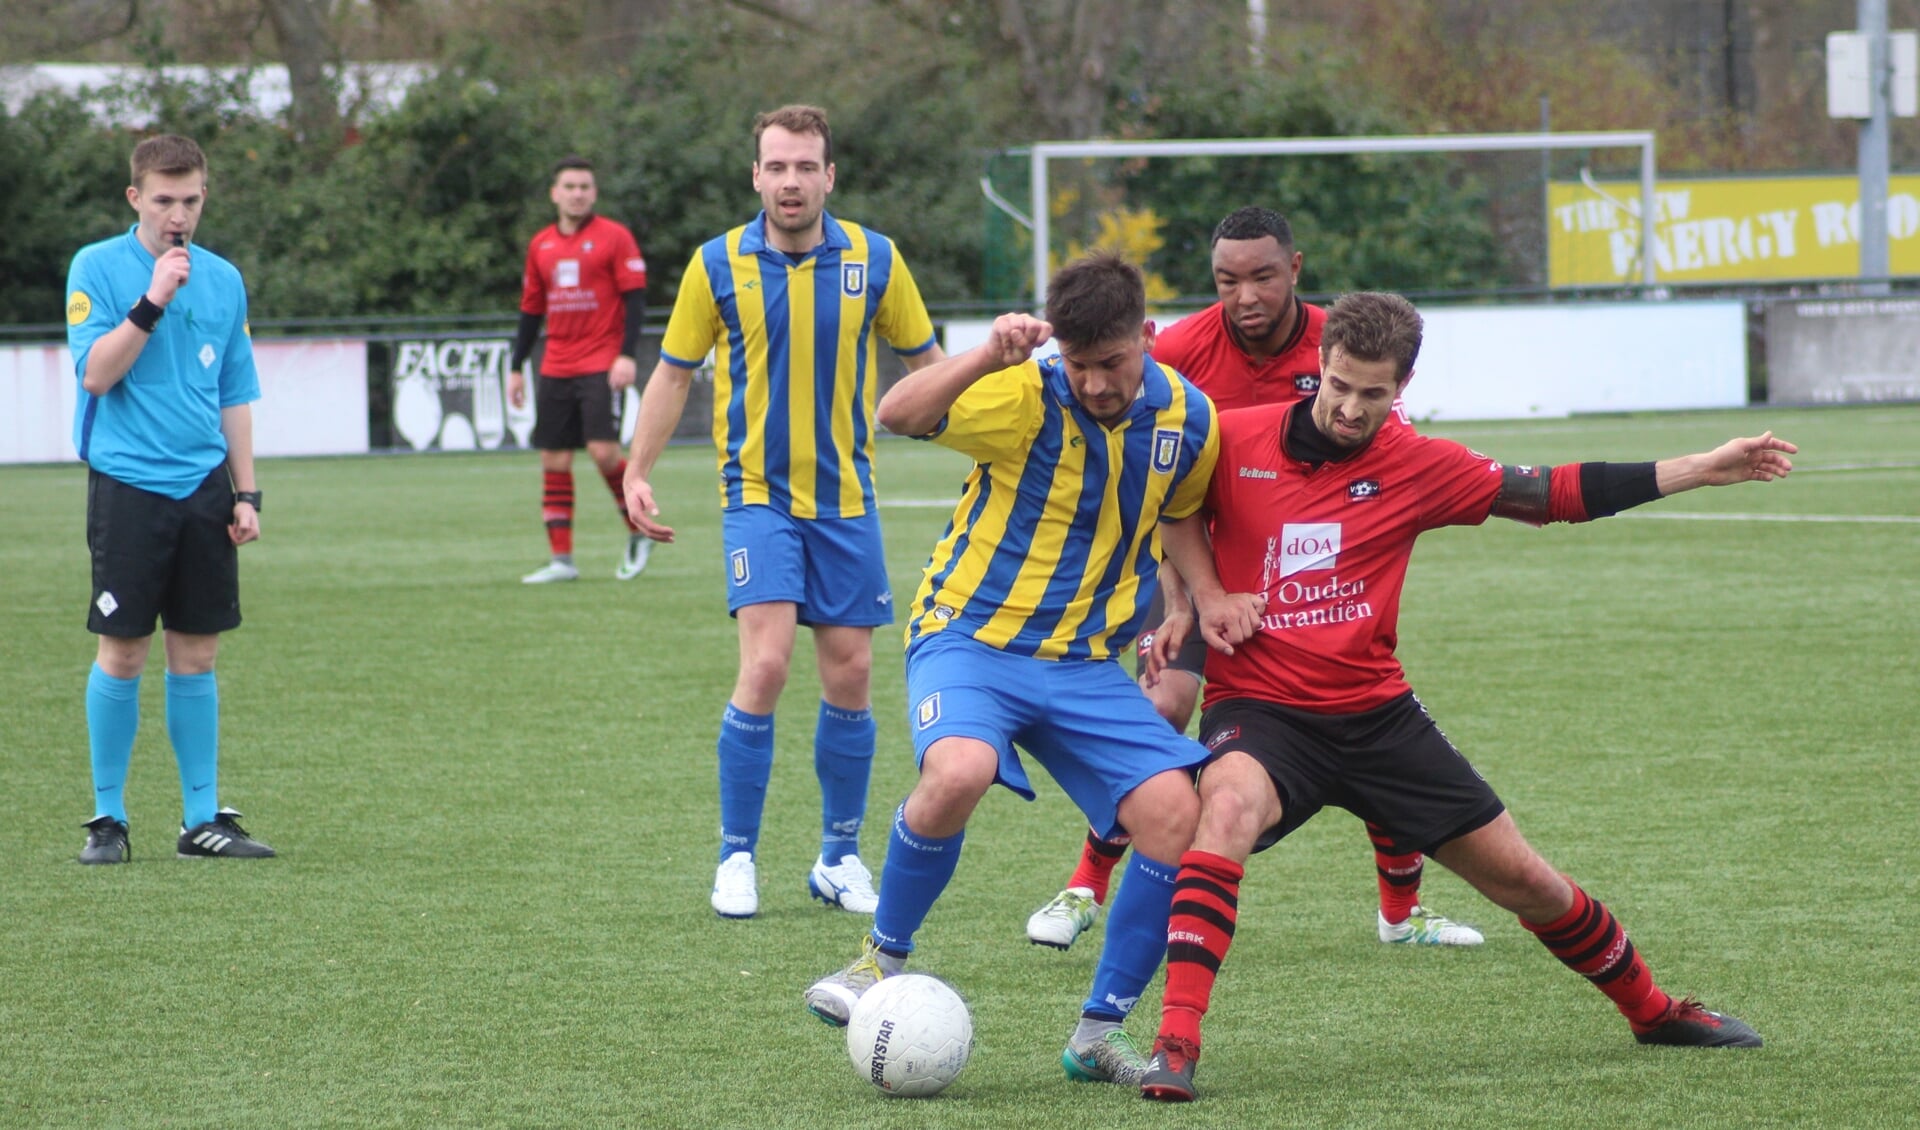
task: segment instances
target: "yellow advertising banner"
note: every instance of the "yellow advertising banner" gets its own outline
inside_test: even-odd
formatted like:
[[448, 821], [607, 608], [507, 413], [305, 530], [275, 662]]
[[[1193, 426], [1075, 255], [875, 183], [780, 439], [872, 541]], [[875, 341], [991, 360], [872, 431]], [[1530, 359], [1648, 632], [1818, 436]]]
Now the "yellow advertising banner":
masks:
[[[1656, 182], [1655, 268], [1659, 282], [1760, 281], [1855, 277], [1859, 274], [1857, 177], [1838, 175], [1669, 180]], [[1638, 180], [1597, 181], [1599, 191], [1580, 182], [1550, 182], [1548, 192], [1549, 282], [1553, 287], [1630, 285], [1640, 282], [1640, 188]], [[1890, 177], [1887, 218], [1892, 276], [1920, 276], [1920, 174]]]

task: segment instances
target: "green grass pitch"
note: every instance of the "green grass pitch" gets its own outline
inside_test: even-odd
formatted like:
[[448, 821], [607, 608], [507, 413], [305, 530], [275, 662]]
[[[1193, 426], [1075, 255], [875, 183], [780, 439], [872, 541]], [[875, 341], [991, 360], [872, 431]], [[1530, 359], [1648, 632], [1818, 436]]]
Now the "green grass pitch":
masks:
[[[856, 952], [860, 921], [809, 902], [803, 884], [819, 831], [810, 749], [818, 682], [804, 632], [781, 711], [756, 921], [722, 922], [706, 906], [717, 843], [713, 740], [734, 669], [710, 450], [673, 448], [657, 478], [679, 540], [629, 585], [612, 579], [623, 531], [582, 459], [577, 584], [531, 588], [516, 579], [544, 559], [535, 460], [506, 454], [265, 462], [265, 541], [242, 552], [245, 625], [222, 645], [223, 795], [282, 856], [259, 865], [174, 860], [179, 803], [155, 656], [129, 793], [135, 862], [122, 868], [76, 866], [87, 802], [84, 474], [77, 466], [0, 469], [0, 768], [8, 809], [0, 835], [0, 1126], [754, 1127], [1869, 1127], [1914, 1124], [1920, 842], [1920, 406], [1615, 417], [1429, 428], [1514, 462], [1658, 458], [1770, 427], [1803, 445], [1790, 481], [1691, 494], [1587, 527], [1455, 529], [1423, 538], [1405, 595], [1401, 653], [1425, 704], [1490, 779], [1543, 853], [1617, 911], [1664, 986], [1744, 1016], [1768, 1039], [1758, 1053], [1641, 1049], [1605, 1000], [1455, 878], [1430, 868], [1426, 900], [1488, 933], [1476, 952], [1405, 951], [1373, 941], [1373, 875], [1361, 825], [1335, 810], [1250, 866], [1239, 934], [1215, 996], [1195, 1108], [1160, 1109], [1121, 1089], [1068, 1085], [1057, 1064], [1098, 948], [1058, 953], [1025, 943], [1023, 919], [1065, 879], [1084, 825], [1050, 783], [1034, 805], [998, 792], [981, 805], [956, 880], [922, 932], [917, 966], [949, 978], [971, 1000], [978, 1040], [967, 1072], [934, 1101], [888, 1100], [854, 1075], [841, 1036], [805, 1014], [800, 990]], [[890, 439], [878, 453], [891, 571], [904, 606], [965, 468], [945, 450]], [[874, 687], [881, 737], [864, 844], [877, 870], [889, 812], [912, 783], [898, 632], [880, 635]], [[1130, 1024], [1144, 1040], [1157, 1020], [1157, 983]]]

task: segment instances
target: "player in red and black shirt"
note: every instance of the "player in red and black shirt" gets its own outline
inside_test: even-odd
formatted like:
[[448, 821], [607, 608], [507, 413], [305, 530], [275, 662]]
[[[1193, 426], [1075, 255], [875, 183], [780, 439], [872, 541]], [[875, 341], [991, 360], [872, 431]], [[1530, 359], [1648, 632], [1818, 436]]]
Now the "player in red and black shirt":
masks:
[[[644, 324], [646, 265], [634, 236], [626, 226], [593, 213], [598, 191], [591, 162], [572, 155], [557, 163], [550, 194], [559, 217], [530, 241], [524, 273], [519, 325], [511, 356], [508, 396], [516, 409], [525, 403], [525, 366], [544, 316], [548, 334], [536, 388], [533, 444], [541, 453], [544, 518], [552, 557], [548, 564], [523, 578], [526, 584], [578, 579], [572, 556], [573, 452], [584, 445], [626, 519], [623, 480], [626, 465], [620, 449], [620, 410], [625, 391], [636, 381], [636, 348]], [[644, 568], [652, 544], [628, 518], [629, 542], [615, 576], [630, 580]]]
[[[1188, 377], [1223, 411], [1262, 405], [1285, 405], [1313, 395], [1320, 385], [1320, 342], [1327, 311], [1300, 299], [1295, 290], [1302, 261], [1286, 217], [1266, 208], [1242, 207], [1215, 227], [1211, 241], [1212, 272], [1219, 302], [1181, 320], [1157, 337], [1151, 351], [1156, 360]], [[1383, 942], [1434, 945], [1478, 945], [1482, 934], [1420, 905], [1421, 853], [1394, 850], [1382, 829], [1370, 826], [1379, 895], [1377, 935]], [[1074, 873], [1063, 890], [1028, 919], [1030, 941], [1064, 949], [1092, 924], [1105, 900], [1112, 871], [1127, 848], [1126, 838], [1104, 839], [1089, 829]], [[1207, 648], [1198, 634], [1193, 632], [1159, 678], [1142, 685], [1159, 714], [1184, 733], [1198, 701]], [[1396, 398], [1387, 426], [1411, 429], [1403, 404]], [[1144, 623], [1158, 626], [1165, 608], [1157, 596]], [[1142, 660], [1154, 637], [1150, 631], [1140, 639]]]
[[1222, 450], [1202, 513], [1161, 527], [1169, 555], [1193, 600], [1176, 595], [1151, 659], [1157, 666], [1196, 622], [1211, 646], [1201, 736], [1214, 752], [1201, 774], [1202, 818], [1193, 848], [1182, 857], [1170, 926], [1162, 1025], [1142, 1091], [1147, 1098], [1188, 1101], [1213, 981], [1232, 941], [1245, 859], [1294, 831], [1324, 805], [1341, 806], [1387, 829], [1396, 843], [1431, 855], [1520, 920], [1554, 955], [1609, 996], [1641, 1043], [1695, 1046], [1760, 1046], [1760, 1038], [1746, 1023], [1661, 991], [1612, 912], [1554, 869], [1525, 841], [1494, 791], [1438, 730], [1408, 686], [1394, 652], [1402, 583], [1417, 534], [1445, 525], [1477, 525], [1493, 514], [1534, 524], [1587, 521], [1694, 487], [1770, 480], [1788, 474], [1795, 446], [1770, 435], [1732, 440], [1710, 452], [1643, 464], [1582, 463], [1551, 467], [1508, 466], [1452, 442], [1382, 426], [1411, 371], [1421, 340], [1421, 319], [1410, 303], [1395, 295], [1354, 293], [1332, 307], [1322, 342], [1322, 387], [1309, 401], [1222, 414]]

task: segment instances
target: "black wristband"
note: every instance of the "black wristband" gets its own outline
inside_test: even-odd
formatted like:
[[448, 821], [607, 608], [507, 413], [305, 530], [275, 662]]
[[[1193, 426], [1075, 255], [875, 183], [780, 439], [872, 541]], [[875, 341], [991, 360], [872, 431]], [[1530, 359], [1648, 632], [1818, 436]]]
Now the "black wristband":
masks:
[[153, 303], [143, 294], [127, 316], [127, 320], [144, 332], [151, 334], [165, 311], [163, 307]]
[[233, 491], [233, 500], [235, 504], [243, 502], [250, 504], [258, 514], [262, 508], [262, 491]]

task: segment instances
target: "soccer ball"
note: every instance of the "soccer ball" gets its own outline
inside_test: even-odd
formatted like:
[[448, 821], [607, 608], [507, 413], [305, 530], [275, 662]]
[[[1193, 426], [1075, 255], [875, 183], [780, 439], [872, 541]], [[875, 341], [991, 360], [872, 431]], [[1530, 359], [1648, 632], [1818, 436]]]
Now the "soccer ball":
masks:
[[972, 1048], [972, 1022], [966, 1003], [948, 983], [926, 974], [904, 973], [882, 978], [862, 995], [853, 1007], [846, 1031], [849, 1056], [860, 1076], [891, 1096], [927, 1098], [951, 1084], [967, 1062]]

